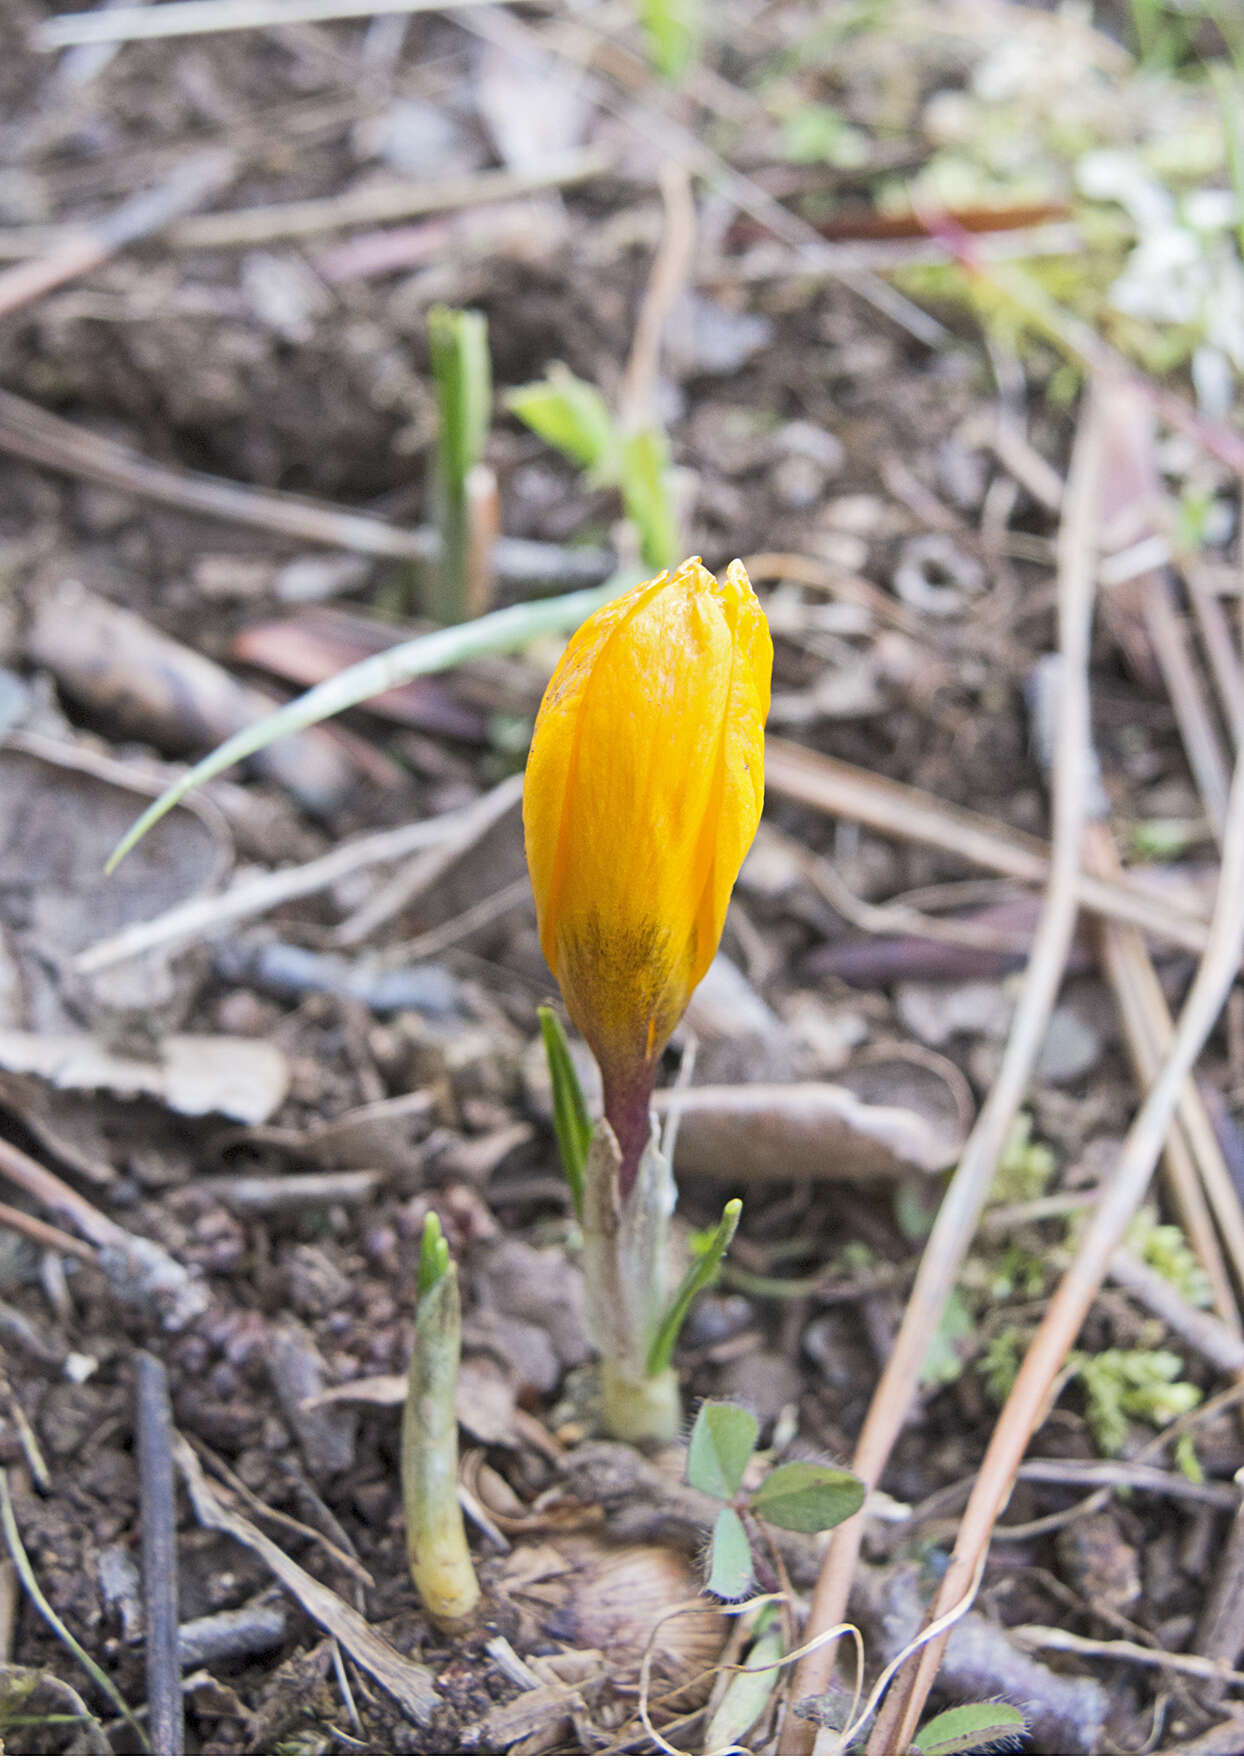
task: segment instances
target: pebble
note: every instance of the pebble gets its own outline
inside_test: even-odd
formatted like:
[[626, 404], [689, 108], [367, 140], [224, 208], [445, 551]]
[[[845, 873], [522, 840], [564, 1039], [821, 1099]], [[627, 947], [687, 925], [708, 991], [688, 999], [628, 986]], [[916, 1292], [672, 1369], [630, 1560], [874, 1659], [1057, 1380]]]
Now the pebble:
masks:
[[781, 1353], [766, 1349], [757, 1349], [722, 1367], [718, 1379], [717, 1393], [720, 1397], [740, 1403], [753, 1413], [762, 1426], [774, 1421], [787, 1405], [798, 1403], [803, 1391], [803, 1376], [798, 1365]]
[[735, 311], [697, 294], [689, 294], [674, 308], [664, 339], [671, 371], [681, 378], [703, 375], [725, 377], [740, 371], [754, 356], [772, 343], [774, 331], [772, 321], [761, 314]]

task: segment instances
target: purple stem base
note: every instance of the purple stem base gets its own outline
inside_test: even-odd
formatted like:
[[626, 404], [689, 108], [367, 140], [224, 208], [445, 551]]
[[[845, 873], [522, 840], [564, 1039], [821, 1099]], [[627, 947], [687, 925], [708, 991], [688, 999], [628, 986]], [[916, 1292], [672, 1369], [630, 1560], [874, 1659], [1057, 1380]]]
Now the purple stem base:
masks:
[[604, 1096], [604, 1114], [617, 1139], [621, 1155], [619, 1178], [619, 1195], [624, 1203], [634, 1186], [641, 1158], [650, 1134], [650, 1112], [656, 1069], [654, 1062], [643, 1064], [619, 1078], [602, 1071]]

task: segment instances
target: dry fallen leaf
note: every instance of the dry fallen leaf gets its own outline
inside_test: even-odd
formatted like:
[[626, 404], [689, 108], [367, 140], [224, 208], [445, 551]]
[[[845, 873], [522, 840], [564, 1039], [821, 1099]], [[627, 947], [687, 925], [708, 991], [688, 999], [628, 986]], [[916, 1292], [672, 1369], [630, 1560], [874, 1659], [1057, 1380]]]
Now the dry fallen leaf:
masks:
[[301, 1567], [245, 1517], [228, 1506], [227, 1493], [207, 1479], [193, 1451], [183, 1437], [175, 1437], [172, 1449], [201, 1525], [226, 1533], [256, 1553], [314, 1621], [335, 1637], [345, 1651], [394, 1698], [406, 1715], [421, 1727], [429, 1724], [441, 1702], [429, 1671], [407, 1660], [368, 1625], [363, 1615]]
[[288, 1063], [279, 1048], [263, 1040], [209, 1035], [168, 1035], [146, 1056], [116, 1052], [89, 1035], [0, 1032], [0, 1068], [11, 1074], [40, 1077], [57, 1088], [78, 1091], [105, 1091], [124, 1098], [151, 1097], [186, 1117], [217, 1113], [250, 1125], [261, 1124], [279, 1108], [289, 1087]]
[[656, 1095], [658, 1112], [678, 1106], [675, 1171], [737, 1180], [806, 1178], [827, 1179], [899, 1178], [914, 1173], [935, 1174], [954, 1164], [964, 1140], [951, 1112], [863, 1101], [846, 1087], [825, 1083], [765, 1084], [716, 1086]]

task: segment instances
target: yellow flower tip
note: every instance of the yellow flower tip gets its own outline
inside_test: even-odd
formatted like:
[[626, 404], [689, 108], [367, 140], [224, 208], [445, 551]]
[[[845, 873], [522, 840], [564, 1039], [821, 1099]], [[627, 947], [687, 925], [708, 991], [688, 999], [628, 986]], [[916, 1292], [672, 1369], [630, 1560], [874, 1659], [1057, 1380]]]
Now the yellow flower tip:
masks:
[[[646, 1128], [647, 1100], [657, 1059], [715, 953], [734, 881], [757, 828], [763, 800], [763, 730], [769, 704], [772, 646], [767, 623], [741, 562], [732, 562], [720, 583], [696, 557], [619, 597], [587, 620], [569, 642], [543, 697], [527, 766], [523, 806], [526, 847], [544, 952], [561, 985], [568, 1011], [597, 1056], [605, 1079], [607, 1109], [629, 1161], [627, 1138]], [[627, 1129], [614, 1112], [640, 1115]]]

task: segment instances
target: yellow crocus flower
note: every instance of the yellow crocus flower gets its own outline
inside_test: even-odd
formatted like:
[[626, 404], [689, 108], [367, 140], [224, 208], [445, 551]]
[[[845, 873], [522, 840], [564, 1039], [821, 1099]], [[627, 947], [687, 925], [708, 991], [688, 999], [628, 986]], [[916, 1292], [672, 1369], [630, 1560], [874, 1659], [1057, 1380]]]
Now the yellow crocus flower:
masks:
[[622, 1193], [626, 1194], [648, 1133], [648, 1107], [657, 1059], [716, 952], [732, 887], [759, 822], [763, 799], [763, 728], [769, 705], [772, 647], [767, 622], [741, 562], [731, 563], [721, 584], [694, 558], [617, 598], [587, 620], [570, 641], [547, 687], [536, 723], [525, 779], [523, 806], [526, 846], [543, 950], [560, 984], [568, 1012], [598, 1058], [604, 1082], [605, 1111], [623, 1149]]

